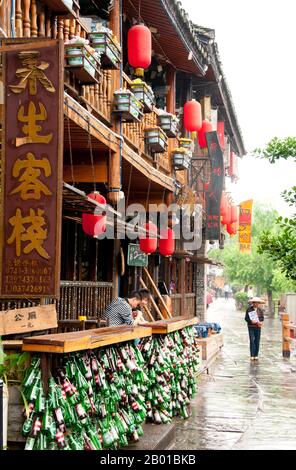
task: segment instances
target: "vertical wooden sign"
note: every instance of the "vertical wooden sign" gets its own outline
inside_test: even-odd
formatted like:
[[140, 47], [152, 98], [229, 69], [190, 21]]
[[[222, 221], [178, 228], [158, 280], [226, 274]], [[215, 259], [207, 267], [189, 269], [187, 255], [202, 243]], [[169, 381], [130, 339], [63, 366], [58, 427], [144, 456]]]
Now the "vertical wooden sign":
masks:
[[9, 46], [3, 56], [4, 106], [4, 118], [3, 139], [4, 149], [2, 163], [1, 259], [0, 266], [1, 277], [0, 292], [1, 297], [22, 298], [55, 297], [59, 295], [61, 231], [62, 176], [63, 148], [63, 47], [62, 42], [55, 40], [18, 44], [17, 48], [9, 42]]
[[206, 137], [209, 155], [211, 160], [211, 182], [206, 194], [206, 240], [219, 240], [220, 236], [220, 209], [221, 199], [224, 181], [224, 171], [223, 154], [219, 142], [217, 132], [206, 132]]

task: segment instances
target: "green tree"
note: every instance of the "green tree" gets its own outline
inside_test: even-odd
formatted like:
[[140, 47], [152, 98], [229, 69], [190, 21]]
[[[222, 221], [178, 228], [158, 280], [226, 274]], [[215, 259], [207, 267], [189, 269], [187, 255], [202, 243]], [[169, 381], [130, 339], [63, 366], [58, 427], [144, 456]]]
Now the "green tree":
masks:
[[260, 238], [263, 232], [268, 231], [276, 236], [278, 229], [276, 222], [278, 218], [278, 213], [272, 208], [256, 203], [254, 206], [252, 226], [252, 250], [250, 254], [240, 253], [237, 237], [230, 238], [226, 243], [224, 250], [215, 249], [210, 252], [209, 256], [224, 264], [224, 273], [227, 280], [233, 284], [256, 286], [258, 295], [262, 295], [263, 293], [267, 293], [269, 304], [269, 310], [273, 312], [272, 297], [273, 292], [278, 293], [286, 289], [289, 283], [286, 280], [286, 286], [282, 277], [278, 265], [268, 253], [263, 252], [259, 253], [258, 248]]
[[[258, 251], [262, 254], [266, 253], [275, 261], [278, 263], [282, 271], [288, 279], [296, 281], [296, 216], [295, 214], [290, 218], [285, 218], [279, 217], [277, 220], [279, 230], [276, 234], [268, 230], [264, 230], [259, 240], [258, 247]], [[272, 164], [279, 160], [293, 158], [296, 162], [296, 137], [289, 137], [283, 140], [276, 138], [272, 139], [267, 145], [265, 149], [255, 149], [255, 155], [267, 159]], [[286, 202], [292, 207], [296, 207], [296, 185], [291, 188], [283, 192], [283, 196]]]

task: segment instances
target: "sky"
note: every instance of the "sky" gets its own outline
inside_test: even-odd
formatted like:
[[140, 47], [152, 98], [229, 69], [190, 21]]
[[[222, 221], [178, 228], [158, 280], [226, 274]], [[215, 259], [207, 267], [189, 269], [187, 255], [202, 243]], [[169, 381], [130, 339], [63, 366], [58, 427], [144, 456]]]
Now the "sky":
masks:
[[236, 185], [228, 184], [236, 203], [252, 198], [272, 205], [283, 215], [289, 215], [292, 211], [279, 195], [283, 190], [296, 184], [296, 163], [289, 161], [271, 165], [267, 162], [256, 159], [249, 154], [256, 148], [263, 147], [275, 136], [282, 138], [289, 136], [296, 136], [296, 56], [295, 52], [296, 38], [295, 18], [296, 14], [296, 0], [212, 0], [208, 3], [197, 0], [182, 0], [182, 5], [194, 23], [214, 29], [225, 76], [229, 86], [248, 154], [239, 163], [240, 179]]

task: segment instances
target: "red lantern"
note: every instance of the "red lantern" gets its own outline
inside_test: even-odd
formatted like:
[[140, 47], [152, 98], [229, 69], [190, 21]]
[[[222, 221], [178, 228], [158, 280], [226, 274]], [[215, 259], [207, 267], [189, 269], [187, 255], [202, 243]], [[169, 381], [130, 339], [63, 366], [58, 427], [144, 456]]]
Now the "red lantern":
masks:
[[231, 224], [231, 206], [228, 200], [227, 200], [226, 204], [226, 208], [225, 213], [223, 216], [221, 223], [225, 225], [227, 225]]
[[140, 242], [140, 250], [146, 254], [150, 254], [156, 251], [157, 247], [157, 226], [151, 222], [149, 222], [145, 224], [144, 223], [143, 227], [146, 231], [146, 235], [141, 235], [139, 236]]
[[159, 252], [164, 256], [170, 256], [174, 253], [175, 249], [175, 234], [173, 230], [169, 228], [165, 228], [167, 229], [163, 229], [160, 231], [159, 248]]
[[224, 217], [227, 209], [227, 198], [225, 192], [226, 191], [222, 191], [220, 207], [220, 213], [221, 217]]
[[204, 190], [207, 191], [208, 191], [210, 184], [211, 183], [204, 183]]
[[202, 124], [201, 128], [198, 133], [198, 142], [200, 147], [202, 148], [206, 148], [207, 146], [206, 138], [205, 133], [213, 131], [212, 130], [212, 125], [209, 121], [205, 120], [201, 122], [203, 123]]
[[184, 127], [187, 131], [192, 132], [196, 132], [200, 130], [202, 125], [202, 119], [201, 106], [199, 102], [195, 100], [191, 100], [191, 101], [186, 102], [184, 106]]
[[232, 223], [236, 223], [238, 220], [238, 207], [235, 205], [231, 205], [231, 221]]
[[102, 215], [98, 215], [86, 213], [82, 213], [82, 227], [84, 232], [88, 235], [93, 237], [94, 238], [98, 238], [99, 236], [100, 235], [106, 231], [106, 216]]
[[140, 68], [144, 69], [148, 68], [151, 62], [152, 48], [151, 33], [148, 27], [142, 24], [138, 24], [130, 28], [128, 32], [128, 38], [127, 42], [128, 52], [128, 61], [131, 66], [135, 68]]
[[222, 121], [218, 121], [217, 124], [217, 133], [220, 145], [222, 150], [226, 149], [225, 148], [225, 123]]
[[227, 231], [229, 235], [235, 235], [237, 232], [237, 223], [230, 223], [232, 224], [227, 224]]
[[[84, 232], [88, 235], [98, 239], [99, 235], [100, 235], [106, 231], [106, 220], [107, 218], [105, 214], [101, 214], [99, 215], [87, 213], [82, 213], [82, 227]], [[90, 198], [101, 204], [106, 204], [106, 199], [98, 192], [93, 192], [88, 195], [89, 199]]]

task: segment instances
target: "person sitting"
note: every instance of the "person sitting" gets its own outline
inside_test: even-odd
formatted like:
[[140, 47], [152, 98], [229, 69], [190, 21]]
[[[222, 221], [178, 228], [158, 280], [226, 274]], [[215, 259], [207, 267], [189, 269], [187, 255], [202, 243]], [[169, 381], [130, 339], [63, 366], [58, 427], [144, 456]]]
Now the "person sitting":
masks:
[[[136, 325], [142, 321], [142, 312], [136, 309], [141, 305], [142, 299], [141, 294], [137, 291], [132, 291], [127, 298], [123, 298], [119, 297], [111, 302], [107, 307], [103, 313], [102, 318], [106, 320], [107, 326], [130, 325]], [[136, 311], [133, 315], [133, 308]]]

